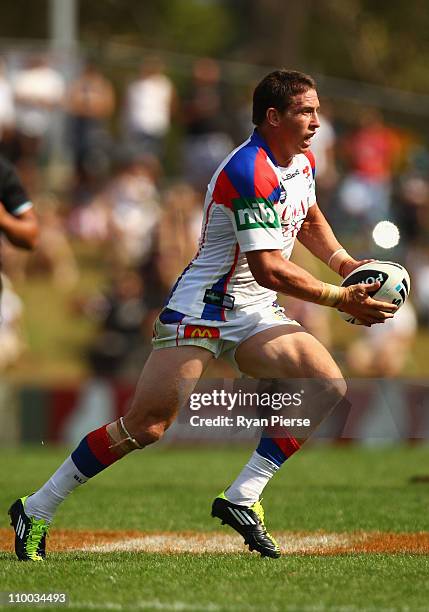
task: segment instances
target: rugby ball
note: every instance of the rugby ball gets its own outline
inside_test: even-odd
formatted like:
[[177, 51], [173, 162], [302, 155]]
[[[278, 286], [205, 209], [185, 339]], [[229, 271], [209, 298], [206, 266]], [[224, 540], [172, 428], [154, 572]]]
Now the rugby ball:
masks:
[[[410, 278], [406, 269], [401, 265], [397, 263], [386, 261], [375, 261], [364, 264], [357, 268], [346, 277], [340, 285], [344, 287], [356, 284], [363, 283], [367, 284], [376, 282], [380, 282], [380, 288], [368, 294], [376, 300], [393, 303], [400, 307], [404, 304], [409, 294], [410, 288]], [[339, 310], [340, 316], [346, 321], [352, 324], [362, 325], [360, 321], [348, 313], [343, 312]]]

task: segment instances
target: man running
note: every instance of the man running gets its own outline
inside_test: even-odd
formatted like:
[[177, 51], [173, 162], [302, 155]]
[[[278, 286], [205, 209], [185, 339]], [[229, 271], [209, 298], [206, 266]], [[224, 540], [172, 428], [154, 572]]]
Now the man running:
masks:
[[[317, 131], [319, 102], [315, 82], [307, 75], [295, 71], [279, 70], [267, 75], [256, 87], [253, 100], [254, 134], [227, 157], [216, 171], [208, 187], [198, 253], [176, 282], [166, 305], [155, 324], [154, 348], [143, 369], [130, 410], [124, 417], [89, 433], [46, 483], [35, 494], [18, 499], [9, 510], [15, 533], [15, 549], [19, 559], [39, 561], [45, 557], [45, 536], [58, 505], [76, 488], [125, 455], [159, 440], [172, 422], [211, 360], [220, 357], [232, 358], [242, 373], [254, 378], [314, 378], [328, 382], [337, 400], [343, 397], [346, 388], [339, 368], [323, 346], [275, 304], [277, 292], [348, 312], [369, 326], [392, 317], [397, 307], [373, 300], [369, 295], [379, 284], [356, 285], [344, 288], [322, 282], [289, 260], [297, 236], [310, 251], [343, 277], [362, 263], [352, 258], [337, 240], [316, 203], [314, 179], [315, 165], [310, 149], [311, 138]], [[293, 436], [269, 438], [265, 436], [235, 481], [213, 501], [212, 514], [241, 534], [249, 548], [269, 557], [279, 557], [280, 551], [275, 539], [266, 531], [260, 497], [263, 489], [287, 458], [299, 448], [299, 443]]]

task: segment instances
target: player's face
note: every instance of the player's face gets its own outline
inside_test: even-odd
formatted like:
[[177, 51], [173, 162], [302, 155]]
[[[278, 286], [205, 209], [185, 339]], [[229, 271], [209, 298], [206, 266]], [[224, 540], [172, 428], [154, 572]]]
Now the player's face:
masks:
[[311, 139], [320, 125], [318, 115], [318, 111], [320, 107], [319, 101], [317, 93], [314, 89], [310, 89], [303, 93], [295, 96], [290, 106], [283, 114], [279, 115], [279, 120], [276, 132], [276, 137], [278, 140], [278, 145], [284, 153], [285, 157], [291, 157], [296, 154], [300, 153], [304, 153], [311, 147]]

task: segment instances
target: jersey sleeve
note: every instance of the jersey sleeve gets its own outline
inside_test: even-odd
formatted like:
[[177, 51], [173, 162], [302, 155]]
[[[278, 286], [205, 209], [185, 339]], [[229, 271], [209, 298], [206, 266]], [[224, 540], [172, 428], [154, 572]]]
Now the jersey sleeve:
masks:
[[313, 153], [310, 150], [305, 153], [305, 155], [310, 165], [309, 168], [309, 177], [308, 175], [309, 182], [308, 205], [309, 207], [313, 206], [316, 202], [315, 175], [316, 177], [316, 163], [315, 158]]
[[231, 219], [241, 252], [269, 249], [282, 249], [283, 241], [280, 221], [276, 207], [280, 197], [280, 188], [279, 181], [273, 169], [268, 162], [266, 154], [261, 148], [256, 151], [252, 150], [240, 152], [229, 161], [218, 176], [213, 193], [213, 198], [216, 203], [224, 205], [228, 211]]
[[33, 206], [14, 169], [10, 163], [2, 159], [0, 161], [1, 168], [0, 191], [0, 201], [9, 213], [15, 216], [19, 216], [20, 215]]

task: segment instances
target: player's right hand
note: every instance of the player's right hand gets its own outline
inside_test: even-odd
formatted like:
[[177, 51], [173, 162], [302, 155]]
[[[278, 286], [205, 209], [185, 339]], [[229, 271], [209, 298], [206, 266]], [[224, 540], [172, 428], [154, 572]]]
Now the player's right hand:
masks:
[[396, 305], [386, 302], [379, 301], [371, 297], [370, 293], [375, 292], [380, 286], [379, 282], [373, 283], [364, 283], [343, 287], [343, 292], [341, 297], [341, 301], [337, 307], [340, 310], [350, 314], [360, 321], [363, 325], [368, 326], [378, 323], [383, 323], [388, 319], [393, 317], [398, 308]]

